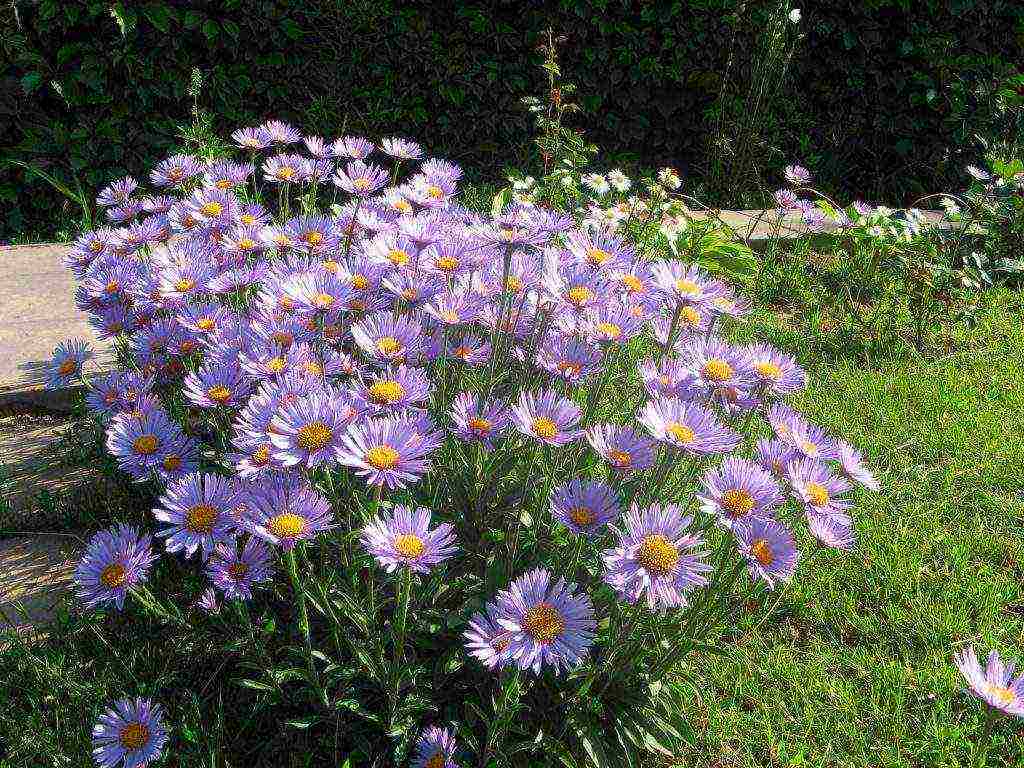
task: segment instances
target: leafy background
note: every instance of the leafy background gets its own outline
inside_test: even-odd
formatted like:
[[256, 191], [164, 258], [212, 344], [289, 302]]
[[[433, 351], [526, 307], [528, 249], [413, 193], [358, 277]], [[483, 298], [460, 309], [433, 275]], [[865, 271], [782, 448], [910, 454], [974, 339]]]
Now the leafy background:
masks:
[[[114, 3], [83, 0], [16, 0], [1, 12], [0, 157], [35, 163], [60, 177], [93, 188], [128, 171], [138, 174], [180, 144], [178, 126], [191, 118], [189, 88], [193, 67], [202, 71], [206, 84], [198, 101], [222, 131], [276, 116], [296, 121], [308, 131], [334, 137], [344, 131], [415, 136], [437, 153], [466, 164], [480, 179], [526, 159], [532, 125], [519, 100], [543, 89], [537, 44], [548, 25], [567, 38], [562, 47], [563, 69], [580, 88], [576, 98], [588, 111], [584, 128], [613, 162], [674, 165], [697, 177], [703, 171], [715, 112], [745, 97], [758, 34], [777, 3], [736, 0], [559, 0], [426, 1], [406, 0], [227, 0], [217, 3], [183, 0]], [[962, 165], [980, 154], [973, 137], [992, 123], [986, 91], [1010, 74], [1024, 42], [1024, 4], [1013, 0], [840, 0], [803, 9], [799, 40], [785, 83], [769, 101], [757, 126], [758, 160], [771, 184], [786, 159], [801, 158], [834, 191], [900, 204], [924, 193], [963, 186]], [[62, 202], [56, 193], [21, 167], [0, 168], [0, 238], [52, 230]], [[725, 201], [735, 189], [709, 190]]]

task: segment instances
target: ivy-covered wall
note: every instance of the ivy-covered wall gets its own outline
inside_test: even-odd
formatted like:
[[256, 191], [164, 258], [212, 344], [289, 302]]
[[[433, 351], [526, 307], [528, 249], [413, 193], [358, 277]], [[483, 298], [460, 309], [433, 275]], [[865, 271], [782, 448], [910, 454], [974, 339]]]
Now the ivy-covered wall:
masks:
[[[730, 52], [734, 52], [726, 99], [741, 97], [765, 17], [778, 3], [750, 0], [242, 0], [134, 0], [116, 3], [87, 0], [19, 0], [1, 11], [3, 67], [0, 79], [0, 156], [32, 161], [92, 188], [126, 171], [139, 173], [175, 146], [177, 125], [190, 119], [189, 85], [193, 66], [206, 76], [200, 106], [214, 113], [222, 130], [276, 116], [294, 120], [307, 130], [332, 137], [344, 131], [415, 136], [435, 151], [488, 175], [523, 158], [532, 125], [519, 100], [542, 89], [536, 45], [548, 25], [567, 37], [562, 52], [564, 74], [579, 85], [578, 99], [591, 111], [583, 125], [608, 156], [651, 164], [669, 163], [699, 173]], [[803, 3], [800, 40], [784, 88], [768, 104], [759, 128], [769, 173], [788, 157], [801, 157], [834, 189], [900, 203], [917, 194], [957, 185], [964, 160], [955, 149], [987, 124], [988, 114], [975, 89], [1011, 71], [1009, 63], [1023, 60], [1024, 4], [1016, 0], [836, 0], [830, 3]], [[18, 168], [0, 169], [0, 239], [19, 231], [46, 231], [59, 196]]]

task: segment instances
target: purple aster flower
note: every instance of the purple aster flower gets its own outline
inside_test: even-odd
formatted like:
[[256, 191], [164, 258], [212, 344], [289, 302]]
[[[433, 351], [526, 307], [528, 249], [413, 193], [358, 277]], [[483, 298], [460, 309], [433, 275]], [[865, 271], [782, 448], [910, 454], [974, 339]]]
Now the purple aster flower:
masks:
[[381, 139], [380, 148], [383, 153], [400, 160], [413, 160], [421, 158], [424, 153], [423, 148], [419, 145], [409, 140], [395, 137]]
[[684, 364], [692, 370], [696, 377], [692, 385], [701, 390], [708, 396], [727, 402], [734, 401], [739, 395], [753, 389], [759, 381], [751, 363], [742, 349], [733, 346], [715, 336], [698, 336], [686, 344], [683, 358]]
[[166, 159], [157, 164], [150, 175], [151, 182], [157, 187], [180, 187], [190, 180], [203, 172], [202, 164], [196, 157], [186, 154], [177, 154]]
[[510, 660], [507, 653], [512, 633], [499, 624], [503, 614], [495, 602], [488, 602], [485, 607], [485, 613], [477, 612], [473, 614], [468, 623], [468, 628], [464, 634], [466, 641], [465, 646], [470, 655], [478, 659], [487, 669], [492, 670], [508, 666]]
[[850, 483], [843, 477], [835, 475], [826, 464], [804, 457], [791, 460], [787, 467], [787, 474], [794, 496], [803, 503], [807, 513], [838, 520], [844, 524], [849, 524], [850, 519], [846, 512], [852, 505], [851, 501], [837, 497], [852, 489]]
[[410, 358], [415, 358], [419, 351], [422, 331], [420, 324], [403, 315], [396, 318], [389, 312], [379, 312], [368, 316], [358, 323], [352, 326], [351, 333], [358, 347], [366, 354], [370, 361], [379, 365], [401, 363]]
[[153, 512], [154, 518], [168, 525], [158, 531], [156, 535], [167, 538], [166, 547], [168, 552], [182, 551], [187, 558], [199, 551], [203, 560], [207, 559], [216, 545], [233, 539], [232, 521], [228, 513], [233, 505], [234, 492], [227, 480], [216, 475], [193, 473], [169, 484]]
[[97, 206], [106, 207], [114, 207], [128, 202], [134, 192], [138, 189], [139, 185], [137, 180], [129, 176], [116, 181], [101, 190], [96, 199]]
[[609, 283], [603, 274], [584, 266], [567, 266], [559, 269], [549, 270], [544, 280], [544, 288], [560, 306], [574, 312], [581, 312], [595, 307], [605, 300], [610, 290]]
[[94, 356], [88, 345], [83, 340], [69, 340], [63, 342], [56, 347], [52, 360], [47, 367], [46, 376], [46, 387], [50, 389], [58, 389], [67, 387], [78, 381], [82, 380], [84, 362]]
[[604, 526], [617, 518], [621, 511], [618, 498], [609, 486], [599, 482], [587, 482], [576, 479], [554, 490], [551, 499], [551, 508], [552, 516], [575, 533], [587, 536], [593, 536]]
[[235, 407], [244, 402], [249, 393], [251, 384], [244, 378], [240, 367], [236, 364], [223, 364], [211, 359], [196, 371], [188, 374], [183, 383], [183, 393], [188, 401], [201, 408]]
[[292, 549], [298, 542], [312, 539], [318, 534], [335, 527], [329, 501], [299, 479], [289, 478], [276, 481], [264, 481], [247, 493], [244, 500], [245, 510], [240, 522], [242, 527], [261, 539], [286, 550]]
[[267, 158], [262, 167], [265, 181], [277, 184], [284, 183], [298, 183], [306, 180], [310, 174], [310, 161], [300, 155], [283, 153]]
[[449, 345], [447, 351], [448, 357], [458, 359], [467, 365], [473, 367], [480, 366], [490, 361], [491, 347], [487, 341], [470, 336], [464, 336], [452, 341]]
[[336, 251], [341, 241], [341, 234], [336, 227], [333, 219], [320, 215], [295, 217], [290, 219], [285, 224], [284, 231], [296, 249], [311, 255], [319, 256]]
[[785, 166], [784, 175], [787, 182], [794, 186], [807, 186], [811, 181], [811, 175], [807, 168], [797, 164]]
[[800, 554], [796, 547], [792, 533], [784, 526], [775, 520], [757, 517], [749, 517], [736, 524], [733, 528], [738, 548], [747, 561], [751, 578], [764, 580], [770, 590], [779, 582], [790, 582], [795, 572]]
[[613, 271], [626, 267], [635, 259], [636, 255], [632, 247], [615, 236], [577, 229], [567, 233], [565, 237], [566, 248], [570, 257], [575, 263], [602, 270]]
[[137, 479], [145, 479], [161, 463], [166, 450], [181, 434], [179, 426], [169, 418], [165, 411], [158, 409], [139, 414], [137, 418], [127, 413], [113, 417], [107, 428], [107, 448], [117, 460], [120, 467]]
[[1004, 662], [996, 651], [992, 650], [988, 657], [986, 667], [982, 668], [972, 645], [954, 656], [954, 662], [968, 684], [970, 691], [988, 705], [1004, 713], [1024, 719], [1024, 675], [1014, 676], [1017, 662]]
[[659, 260], [651, 265], [651, 273], [655, 286], [670, 302], [672, 312], [679, 305], [697, 305], [707, 303], [722, 291], [721, 285], [715, 281], [700, 267], [673, 260]]
[[563, 446], [578, 439], [584, 432], [577, 428], [582, 412], [576, 405], [553, 389], [548, 389], [538, 393], [522, 392], [517, 403], [512, 409], [512, 421], [517, 430], [526, 436], [552, 446]]
[[881, 489], [880, 484], [868, 467], [864, 463], [862, 453], [852, 445], [844, 441], [837, 441], [836, 444], [841, 470], [846, 477], [860, 484], [867, 489], [877, 492]]
[[680, 361], [669, 357], [665, 357], [658, 361], [648, 359], [642, 360], [639, 366], [640, 377], [648, 393], [651, 398], [677, 398], [683, 400], [690, 400], [699, 396], [700, 391], [694, 387], [695, 374]]
[[160, 757], [168, 740], [168, 733], [163, 723], [163, 711], [160, 705], [141, 697], [134, 700], [125, 698], [117, 701], [100, 716], [92, 731], [92, 749], [93, 759], [100, 768], [143, 768]]
[[123, 610], [124, 600], [129, 589], [146, 581], [152, 564], [158, 558], [152, 550], [152, 539], [148, 534], [142, 535], [134, 528], [124, 524], [96, 533], [89, 542], [75, 572], [76, 596], [87, 608], [112, 603], [118, 611]]
[[373, 520], [363, 528], [360, 538], [364, 547], [389, 574], [404, 566], [415, 572], [423, 574], [429, 573], [433, 568], [454, 555], [457, 550], [452, 526], [446, 522], [430, 530], [430, 511], [425, 508], [414, 509], [400, 505], [395, 507], [389, 518], [379, 517]]
[[162, 481], [166, 483], [176, 480], [189, 473], [193, 472], [198, 468], [200, 459], [200, 450], [199, 445], [193, 438], [183, 435], [172, 438], [162, 452], [162, 458], [155, 468], [158, 475]]
[[640, 331], [644, 322], [644, 318], [639, 316], [628, 307], [618, 301], [610, 301], [596, 308], [592, 315], [588, 318], [586, 328], [589, 337], [598, 344], [605, 345], [623, 344], [635, 337]]
[[410, 764], [410, 768], [459, 768], [454, 758], [458, 747], [454, 736], [450, 730], [446, 728], [431, 727], [425, 730], [418, 739], [416, 745], [416, 755]]
[[809, 532], [823, 545], [827, 547], [849, 550], [854, 546], [855, 538], [851, 522], [845, 522], [839, 518], [819, 514], [808, 511], [806, 516]]
[[356, 136], [344, 136], [333, 143], [333, 153], [335, 156], [347, 158], [355, 160], [363, 160], [373, 152], [374, 146], [368, 139]]
[[356, 410], [348, 404], [336, 402], [325, 392], [312, 392], [306, 396], [291, 398], [281, 405], [269, 425], [270, 438], [274, 447], [273, 457], [285, 467], [301, 466], [309, 468], [336, 463], [346, 430], [356, 417]]
[[367, 164], [360, 160], [355, 160], [348, 163], [344, 169], [339, 168], [331, 179], [335, 185], [352, 195], [362, 198], [367, 197], [377, 192], [388, 182], [389, 174], [385, 169], [373, 164]]
[[788, 438], [782, 438], [791, 444], [801, 456], [817, 461], [832, 460], [840, 458], [836, 442], [822, 428], [808, 422], [794, 412], [789, 422], [790, 429]]
[[732, 528], [740, 521], [744, 521], [751, 517], [770, 517], [783, 500], [778, 484], [770, 473], [753, 462], [737, 457], [727, 457], [718, 468], [708, 468], [702, 479], [703, 494], [697, 496], [704, 514], [718, 518], [725, 527]]
[[250, 537], [240, 552], [235, 544], [222, 544], [217, 546], [207, 565], [207, 574], [213, 584], [230, 600], [248, 600], [252, 598], [253, 587], [271, 580], [273, 571], [270, 552], [262, 541], [254, 537]]
[[232, 139], [239, 148], [255, 151], [263, 150], [269, 146], [271, 140], [264, 126], [241, 128], [232, 133]]
[[339, 461], [344, 465], [351, 467], [371, 485], [399, 488], [415, 482], [429, 470], [429, 462], [426, 457], [436, 446], [430, 441], [425, 441], [416, 424], [410, 421], [395, 419], [371, 419], [364, 423], [351, 426], [344, 438], [344, 444], [339, 452]]
[[425, 371], [401, 365], [397, 367], [379, 372], [360, 385], [356, 393], [357, 398], [366, 412], [373, 416], [396, 415], [407, 408], [420, 406], [430, 398], [430, 381]]
[[405, 308], [418, 309], [440, 292], [445, 289], [445, 282], [443, 278], [424, 271], [408, 271], [404, 270], [384, 277], [381, 282], [383, 287], [401, 301], [401, 305]]
[[449, 326], [462, 325], [472, 323], [479, 314], [481, 302], [479, 297], [467, 291], [463, 291], [457, 290], [440, 292], [434, 295], [424, 306], [424, 311], [429, 315], [444, 325]]
[[623, 472], [645, 470], [652, 466], [654, 461], [654, 442], [648, 438], [637, 435], [632, 428], [613, 424], [598, 424], [586, 430], [586, 438], [594, 450], [616, 471]]
[[766, 439], [762, 438], [757, 441], [755, 448], [755, 456], [759, 465], [778, 479], [787, 479], [786, 472], [789, 462], [798, 455], [793, 447], [780, 439]]
[[803, 369], [796, 363], [794, 358], [766, 344], [753, 344], [746, 347], [745, 351], [751, 363], [760, 389], [773, 395], [782, 396], [801, 390], [806, 387], [807, 377]]
[[508, 408], [501, 402], [486, 404], [482, 396], [468, 392], [462, 392], [454, 399], [452, 407], [453, 433], [461, 439], [468, 442], [478, 442], [489, 450], [493, 448], [493, 441], [505, 432], [509, 424]]
[[231, 190], [245, 185], [249, 177], [254, 173], [255, 169], [252, 164], [238, 163], [231, 161], [215, 161], [204, 170], [204, 183], [220, 190]]
[[219, 613], [220, 609], [220, 605], [218, 601], [216, 590], [212, 587], [208, 587], [202, 593], [193, 606], [202, 611], [208, 615], [213, 615]]
[[857, 200], [852, 203], [852, 208], [857, 215], [861, 217], [866, 217], [872, 215], [876, 209], [871, 204], [858, 200]]
[[286, 145], [299, 142], [302, 138], [302, 133], [296, 128], [285, 122], [278, 120], [269, 120], [261, 126], [269, 141], [274, 144]]
[[346, 306], [353, 293], [348, 282], [327, 271], [320, 271], [315, 273], [306, 272], [295, 274], [288, 278], [281, 287], [283, 293], [282, 298], [289, 309], [302, 315], [313, 316], [323, 316], [332, 321], [338, 319], [341, 314], [346, 311]]
[[638, 419], [645, 426], [655, 439], [687, 454], [694, 456], [730, 452], [738, 446], [742, 436], [734, 430], [720, 423], [715, 413], [705, 406], [696, 403], [684, 402], [675, 397], [647, 402]]
[[774, 200], [779, 211], [783, 213], [797, 209], [798, 197], [794, 191], [787, 189], [779, 189], [773, 193]]
[[625, 514], [617, 546], [604, 552], [602, 556], [605, 567], [604, 580], [630, 603], [635, 603], [643, 597], [650, 609], [676, 607], [685, 607], [688, 603], [686, 593], [694, 588], [708, 583], [705, 575], [713, 568], [703, 560], [709, 553], [702, 549], [704, 542], [700, 536], [687, 533], [693, 518], [684, 514], [680, 506], [672, 504], [664, 507], [653, 505], [646, 509], [635, 507]]
[[507, 652], [509, 659], [521, 669], [540, 673], [542, 666], [549, 665], [557, 672], [577, 666], [585, 659], [593, 642], [596, 624], [592, 602], [585, 592], [576, 593], [577, 585], [560, 579], [553, 583], [551, 573], [539, 568], [525, 574], [512, 582], [509, 588], [499, 593], [496, 599], [500, 613], [497, 623], [510, 632]]
[[573, 336], [566, 336], [559, 334], [547, 338], [536, 351], [536, 365], [550, 374], [571, 384], [577, 384], [600, 370], [603, 357], [600, 348], [583, 339]]

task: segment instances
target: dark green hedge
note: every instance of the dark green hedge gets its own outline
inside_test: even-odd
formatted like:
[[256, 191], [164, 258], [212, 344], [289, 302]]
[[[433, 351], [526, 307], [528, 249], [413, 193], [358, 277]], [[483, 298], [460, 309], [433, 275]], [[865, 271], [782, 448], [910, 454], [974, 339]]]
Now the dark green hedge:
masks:
[[[207, 76], [200, 105], [216, 114], [221, 130], [279, 115], [327, 136], [346, 131], [405, 134], [419, 138], [435, 151], [489, 174], [525, 157], [531, 125], [519, 99], [541, 89], [536, 43], [548, 24], [569, 38], [563, 48], [564, 68], [591, 113], [585, 124], [589, 137], [614, 156], [699, 170], [731, 40], [736, 52], [732, 80], [743, 83], [755, 37], [773, 3], [732, 0], [593, 0], [531, 1], [301, 0], [145, 1], [35, 0], [6, 6], [2, 42], [5, 60], [0, 89], [0, 155], [33, 160], [93, 187], [127, 170], [139, 173], [176, 144], [176, 125], [190, 119], [188, 88], [193, 66]], [[1017, 0], [837, 0], [830, 3], [803, 3], [802, 39], [781, 96], [772, 100], [763, 128], [763, 140], [780, 151], [763, 154], [768, 169], [780, 167], [787, 155], [807, 159], [825, 183], [836, 189], [901, 202], [912, 195], [951, 185], [964, 161], [951, 148], [985, 127], [990, 116], [975, 87], [1005, 74], [1022, 53], [1024, 4]], [[43, 230], [54, 217], [55, 194], [17, 170], [0, 170], [0, 238], [24, 229]]]

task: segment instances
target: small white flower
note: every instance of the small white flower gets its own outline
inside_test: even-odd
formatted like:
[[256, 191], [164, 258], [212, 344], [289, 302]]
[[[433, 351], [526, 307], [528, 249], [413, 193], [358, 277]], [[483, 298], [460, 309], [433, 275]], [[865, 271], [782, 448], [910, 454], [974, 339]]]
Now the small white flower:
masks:
[[681, 185], [681, 179], [675, 170], [666, 166], [658, 172], [658, 182], [664, 187], [669, 190], [677, 190]]
[[603, 176], [599, 174], [586, 174], [582, 177], [582, 181], [585, 186], [594, 192], [599, 195], [606, 195], [610, 190], [610, 185], [607, 179]]
[[799, 23], [802, 17], [800, 8], [795, 8], [790, 11], [789, 15], [789, 19], [791, 23], [795, 24]]
[[632, 185], [632, 183], [628, 177], [619, 169], [614, 169], [607, 174], [607, 179], [611, 186], [615, 188], [616, 191], [624, 193], [630, 189]]

